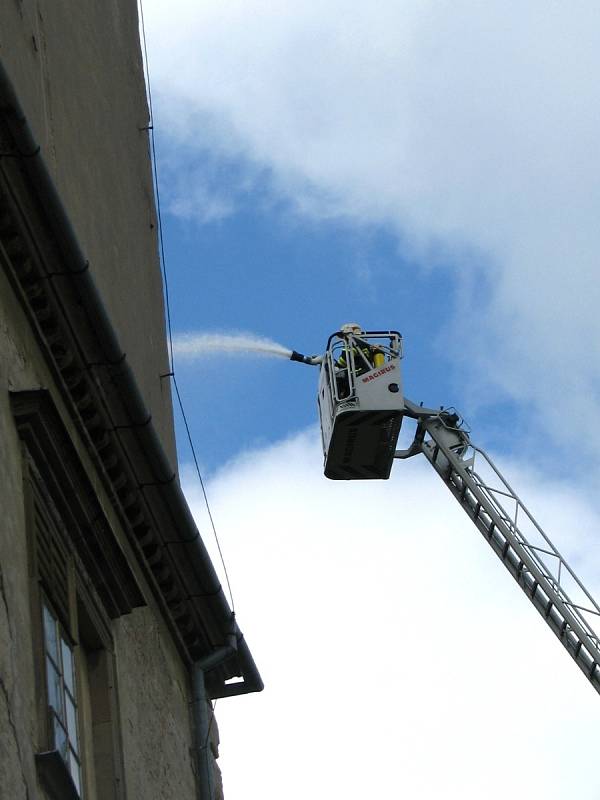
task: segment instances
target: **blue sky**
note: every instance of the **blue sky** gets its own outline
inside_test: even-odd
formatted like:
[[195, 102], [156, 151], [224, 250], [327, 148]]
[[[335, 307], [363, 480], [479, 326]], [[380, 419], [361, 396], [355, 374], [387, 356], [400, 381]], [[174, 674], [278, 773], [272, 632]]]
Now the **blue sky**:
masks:
[[[448, 404], [458, 393], [452, 378], [451, 354], [445, 352], [443, 333], [456, 310], [449, 271], [425, 272], [420, 265], [403, 257], [401, 243], [382, 228], [359, 228], [348, 223], [297, 220], [286, 209], [261, 210], [246, 206], [230, 217], [198, 226], [167, 212], [163, 218], [175, 334], [200, 329], [208, 331], [249, 331], [307, 353], [323, 352], [328, 335], [345, 321], [356, 319], [369, 328], [402, 327], [407, 355], [404, 369], [411, 396], [419, 401]], [[196, 362], [181, 361], [176, 365], [188, 403], [193, 404], [194, 412], [191, 422], [207, 468], [212, 470], [247, 447], [271, 442], [315, 422], [317, 371], [276, 360], [227, 355]], [[210, 382], [211, 392], [203, 391], [203, 383]], [[407, 275], [398, 281], [398, 270]]]
[[[275, 4], [267, 0], [144, 2], [155, 107], [155, 128], [174, 333], [249, 331], [304, 352], [320, 352], [330, 333], [345, 321], [400, 329], [405, 336], [404, 389], [412, 400], [456, 406], [471, 424], [474, 441], [491, 450], [524, 498], [597, 595], [600, 588], [600, 518], [594, 507], [600, 466], [595, 418], [600, 410], [600, 297], [599, 267], [600, 15], [596, 3], [382, 0], [376, 10], [337, 1]], [[600, 793], [592, 744], [600, 719], [599, 701], [433, 473], [417, 460], [397, 465], [389, 483], [336, 485], [323, 479], [316, 427], [316, 370], [282, 361], [225, 356], [175, 364], [232, 580], [238, 617], [267, 684], [263, 695], [218, 704], [227, 799], [328, 797], [503, 798], [596, 798]], [[180, 434], [181, 475], [198, 524], [210, 545], [205, 508]], [[499, 770], [494, 756], [516, 741], [526, 757], [513, 765], [515, 772]], [[314, 741], [315, 724], [320, 734], [306, 770], [306, 741]]]
[[[278, 202], [261, 181], [226, 216], [198, 221], [193, 215], [176, 213], [177, 199], [171, 196], [169, 165], [177, 164], [177, 144], [158, 127], [156, 137], [159, 168], [166, 165], [163, 189], [163, 223], [174, 336], [194, 331], [251, 332], [307, 353], [323, 352], [328, 335], [345, 321], [357, 320], [367, 329], [396, 328], [403, 333], [405, 354], [403, 369], [407, 397], [427, 405], [453, 405], [463, 413], [482, 446], [510, 453], [518, 436], [529, 456], [543, 467], [562, 470], [562, 451], [555, 440], [551, 452], [545, 452], [549, 434], [532, 419], [532, 413], [500, 387], [482, 394], [478, 385], [482, 378], [470, 365], [473, 331], [465, 330], [460, 319], [465, 292], [481, 296], [480, 306], [494, 290], [485, 269], [489, 254], [468, 245], [446, 247], [432, 241], [424, 253], [416, 252], [389, 226], [345, 218], [317, 219], [296, 214], [288, 203]], [[189, 421], [205, 470], [211, 472], [243, 450], [274, 441], [316, 422], [316, 370], [262, 358], [223, 356], [197, 362], [175, 361], [185, 403], [194, 409]], [[177, 428], [181, 459], [190, 458], [184, 428], [178, 415]], [[470, 288], [457, 283], [456, 273], [478, 270]], [[203, 158], [194, 159], [194, 169], [202, 174]], [[230, 168], [224, 170], [223, 181], [232, 180]], [[206, 162], [207, 171], [215, 170], [213, 162]]]

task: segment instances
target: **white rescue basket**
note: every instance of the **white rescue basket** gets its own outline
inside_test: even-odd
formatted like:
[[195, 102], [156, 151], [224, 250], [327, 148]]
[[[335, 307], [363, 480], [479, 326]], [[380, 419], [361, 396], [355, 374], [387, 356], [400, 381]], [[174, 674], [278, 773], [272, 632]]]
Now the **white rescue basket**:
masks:
[[325, 464], [325, 474], [328, 478], [340, 480], [363, 479], [387, 479], [390, 474], [404, 410], [400, 363], [402, 356], [402, 337], [397, 331], [345, 332], [340, 331], [330, 336], [320, 370], [318, 400]]

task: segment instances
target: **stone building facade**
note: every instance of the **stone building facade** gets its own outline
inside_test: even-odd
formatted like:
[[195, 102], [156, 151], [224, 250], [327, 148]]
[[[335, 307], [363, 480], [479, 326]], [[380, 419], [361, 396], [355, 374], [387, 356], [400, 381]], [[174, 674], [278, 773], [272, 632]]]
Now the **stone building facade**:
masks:
[[142, 800], [209, 800], [223, 795], [216, 759], [218, 736], [209, 700], [262, 689], [261, 679], [182, 495], [178, 482], [148, 136], [148, 119], [135, 0], [5, 0], [0, 13], [0, 800]]

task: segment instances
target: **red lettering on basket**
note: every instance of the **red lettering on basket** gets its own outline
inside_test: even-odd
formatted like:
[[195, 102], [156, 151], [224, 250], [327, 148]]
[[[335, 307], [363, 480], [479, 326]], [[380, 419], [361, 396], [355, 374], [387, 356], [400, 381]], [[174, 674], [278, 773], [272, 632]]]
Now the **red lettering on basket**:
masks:
[[395, 370], [396, 366], [394, 364], [390, 364], [383, 367], [376, 372], [369, 374], [362, 378], [362, 383], [367, 383], [380, 377], [391, 371]]

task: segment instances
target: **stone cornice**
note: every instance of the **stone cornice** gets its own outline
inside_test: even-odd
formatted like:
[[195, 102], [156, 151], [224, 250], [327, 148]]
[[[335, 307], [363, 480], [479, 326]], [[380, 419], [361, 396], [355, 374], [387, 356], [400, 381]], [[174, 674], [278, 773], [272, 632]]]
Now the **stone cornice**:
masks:
[[[165, 456], [130, 369], [90, 278], [88, 265], [79, 250], [55, 190], [4, 77], [0, 76], [0, 261], [27, 316], [64, 404], [101, 481], [184, 657], [191, 662], [213, 652], [234, 636], [238, 644], [237, 652], [207, 675], [207, 688], [213, 697], [260, 690], [263, 686], [250, 653], [233, 616], [180, 489], [177, 476]], [[243, 676], [241, 684], [224, 684], [229, 678]]]

